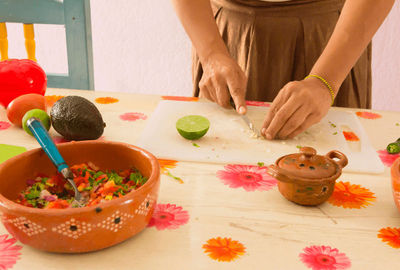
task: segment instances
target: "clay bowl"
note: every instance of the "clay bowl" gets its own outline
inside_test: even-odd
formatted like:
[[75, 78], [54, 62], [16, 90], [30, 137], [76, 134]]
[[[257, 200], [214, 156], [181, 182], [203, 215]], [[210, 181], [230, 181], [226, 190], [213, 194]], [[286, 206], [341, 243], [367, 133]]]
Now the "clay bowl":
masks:
[[37, 209], [23, 206], [11, 201], [17, 198], [17, 194], [26, 187], [26, 180], [35, 176], [40, 172], [50, 175], [56, 174], [56, 169], [41, 148], [31, 150], [6, 161], [0, 165], [0, 209], [4, 226], [16, 239], [27, 245], [46, 251], [64, 253], [77, 253], [93, 251], [112, 246], [129, 238], [143, 230], [150, 221], [157, 198], [160, 181], [160, 169], [157, 159], [150, 153], [137, 147], [123, 143], [100, 141], [84, 141], [59, 144], [58, 148], [65, 161], [70, 165], [91, 161], [102, 170], [115, 170], [126, 169], [133, 165], [149, 180], [141, 187], [120, 198], [89, 207], [62, 209]]
[[392, 185], [392, 189], [394, 200], [396, 205], [400, 212], [400, 158], [398, 158], [393, 164], [391, 168], [391, 175]]

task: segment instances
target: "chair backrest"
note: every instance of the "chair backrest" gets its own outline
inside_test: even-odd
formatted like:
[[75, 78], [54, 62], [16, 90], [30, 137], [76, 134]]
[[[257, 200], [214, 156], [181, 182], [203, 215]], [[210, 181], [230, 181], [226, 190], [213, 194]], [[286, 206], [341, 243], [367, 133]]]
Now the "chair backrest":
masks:
[[0, 0], [0, 46], [1, 60], [8, 59], [8, 46], [6, 25], [5, 22], [9, 22], [24, 23], [24, 28], [25, 44], [28, 56], [28, 59], [35, 60], [35, 46], [33, 24], [45, 24], [64, 25], [65, 29], [68, 61], [68, 74], [47, 74], [49, 87], [76, 89], [94, 89], [93, 66], [90, 8], [89, 0]]

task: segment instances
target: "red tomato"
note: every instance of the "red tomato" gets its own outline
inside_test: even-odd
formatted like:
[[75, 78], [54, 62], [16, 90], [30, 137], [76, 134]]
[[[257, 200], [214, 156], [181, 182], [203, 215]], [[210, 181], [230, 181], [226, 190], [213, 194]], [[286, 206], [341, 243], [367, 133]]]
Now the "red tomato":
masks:
[[9, 104], [7, 108], [7, 116], [10, 122], [17, 126], [22, 127], [22, 119], [26, 112], [33, 109], [40, 109], [46, 111], [45, 99], [44, 96], [37, 94], [27, 94], [18, 97]]
[[11, 59], [0, 62], [0, 103], [6, 108], [10, 102], [17, 97], [25, 94], [34, 93], [44, 95], [46, 90], [47, 82], [47, 78], [45, 73], [41, 67], [36, 62], [26, 59], [18, 60], [20, 59]]

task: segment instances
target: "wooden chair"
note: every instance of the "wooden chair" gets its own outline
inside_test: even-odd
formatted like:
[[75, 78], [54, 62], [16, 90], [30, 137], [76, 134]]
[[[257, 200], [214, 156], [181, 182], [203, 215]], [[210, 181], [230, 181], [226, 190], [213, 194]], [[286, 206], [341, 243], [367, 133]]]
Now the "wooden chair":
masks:
[[76, 89], [94, 89], [91, 29], [90, 8], [89, 0], [64, 0], [63, 2], [59, 0], [0, 0], [0, 46], [1, 60], [8, 60], [8, 46], [6, 22], [10, 22], [23, 23], [26, 49], [27, 53], [29, 59], [36, 61], [35, 55], [34, 24], [43, 24], [64, 25], [66, 34], [68, 65], [68, 74], [47, 74], [48, 80], [48, 87]]

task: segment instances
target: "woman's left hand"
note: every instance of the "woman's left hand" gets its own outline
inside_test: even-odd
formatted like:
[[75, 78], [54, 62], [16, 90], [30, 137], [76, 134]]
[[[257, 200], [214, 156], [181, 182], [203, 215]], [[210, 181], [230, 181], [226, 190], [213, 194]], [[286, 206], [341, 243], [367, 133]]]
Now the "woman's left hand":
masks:
[[332, 101], [330, 93], [326, 86], [317, 78], [311, 77], [301, 81], [294, 81], [287, 84], [282, 88], [273, 102], [261, 128], [261, 134], [268, 139], [289, 139], [294, 137], [307, 129], [312, 125], [319, 122], [327, 113], [331, 105]]

